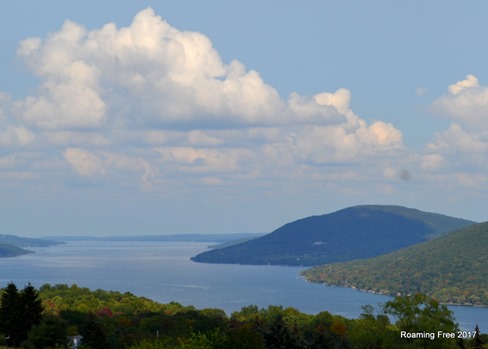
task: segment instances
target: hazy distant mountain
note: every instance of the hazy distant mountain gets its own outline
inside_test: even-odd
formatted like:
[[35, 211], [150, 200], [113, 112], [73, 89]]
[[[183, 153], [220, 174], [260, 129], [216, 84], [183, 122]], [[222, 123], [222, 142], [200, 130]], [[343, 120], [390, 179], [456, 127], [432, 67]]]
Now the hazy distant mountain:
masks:
[[364, 260], [320, 266], [308, 270], [304, 272], [305, 277], [311, 281], [351, 287], [394, 295], [398, 293], [406, 294], [419, 292], [427, 294], [445, 303], [472, 304], [481, 304], [488, 305], [488, 221], [455, 231], [429, 241], [381, 256]]
[[131, 241], [147, 241], [162, 242], [166, 241], [170, 242], [200, 242], [223, 243], [231, 243], [236, 240], [244, 240], [256, 238], [261, 236], [264, 234], [252, 233], [238, 233], [234, 234], [182, 234], [160, 235], [144, 235], [122, 236], [103, 236], [99, 237], [93, 236], [50, 236], [45, 238], [62, 241], [114, 241], [118, 242]]
[[328, 214], [304, 218], [287, 224], [269, 234], [257, 239], [225, 248], [204, 252], [192, 258], [196, 262], [219, 263], [254, 264], [295, 265], [310, 266], [373, 257], [424, 241], [448, 232], [473, 224], [475, 222], [434, 213], [429, 213], [399, 206], [364, 205], [352, 207]]
[[1, 243], [0, 246], [0, 258], [13, 257], [29, 253], [31, 253], [31, 252], [20, 247], [9, 244], [5, 244]]
[[13, 257], [33, 252], [22, 248], [24, 247], [45, 247], [62, 243], [60, 242], [42, 239], [28, 238], [11, 235], [0, 234], [0, 258]]
[[31, 238], [21, 237], [14, 235], [10, 235], [0, 234], [0, 244], [8, 244], [17, 246], [22, 247], [45, 247], [54, 245], [61, 244], [61, 242], [51, 240], [43, 239]]

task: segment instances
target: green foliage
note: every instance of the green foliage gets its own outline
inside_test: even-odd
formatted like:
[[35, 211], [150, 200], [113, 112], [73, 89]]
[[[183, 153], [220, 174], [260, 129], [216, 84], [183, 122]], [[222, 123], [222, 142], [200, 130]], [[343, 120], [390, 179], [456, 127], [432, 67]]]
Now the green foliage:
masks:
[[204, 252], [192, 258], [195, 262], [220, 263], [255, 264], [296, 265], [309, 266], [353, 260], [376, 256], [397, 250], [472, 224], [473, 222], [437, 214], [424, 212], [399, 206], [386, 206], [370, 205], [351, 207], [330, 214], [309, 217], [286, 224], [273, 232], [260, 238], [235, 245]]
[[[305, 314], [294, 308], [278, 306], [262, 308], [252, 305], [235, 312], [229, 317], [220, 309], [204, 309], [198, 310], [191, 306], [183, 306], [177, 303], [161, 304], [126, 293], [97, 290], [93, 291], [73, 285], [43, 285], [39, 291], [44, 304], [53, 304], [45, 309], [41, 322], [32, 326], [23, 344], [23, 348], [66, 348], [68, 335], [81, 335], [83, 339], [80, 349], [266, 349], [274, 348], [299, 349], [383, 349], [420, 348], [454, 348], [458, 343], [451, 340], [437, 340], [432, 343], [421, 340], [407, 341], [399, 337], [400, 331], [454, 331], [458, 328], [452, 317], [452, 313], [437, 302], [423, 295], [408, 297], [399, 297], [385, 304], [377, 315], [372, 306], [365, 306], [363, 314], [357, 319], [348, 319], [325, 311], [315, 315]], [[29, 284], [19, 293], [14, 284], [9, 284], [2, 294], [1, 315], [6, 315], [10, 304], [19, 304], [21, 298], [28, 294], [37, 295]], [[483, 346], [484, 335], [480, 333], [477, 343], [474, 339], [464, 342], [466, 349], [471, 345]], [[388, 315], [395, 316], [395, 324], [391, 323]]]
[[108, 312], [138, 314], [142, 312], [166, 310], [168, 308], [173, 308], [178, 309], [182, 306], [175, 306], [173, 302], [166, 306], [143, 297], [137, 297], [129, 292], [123, 293], [112, 291], [105, 291], [101, 290], [91, 291], [90, 289], [79, 287], [75, 284], [69, 286], [62, 284], [52, 286], [47, 284], [40, 287], [40, 292], [47, 313], [56, 314], [66, 310], [73, 311], [98, 313], [99, 312]]
[[28, 338], [29, 342], [37, 349], [50, 348], [67, 348], [67, 340], [68, 334], [66, 324], [62, 319], [58, 317], [49, 316], [44, 318], [42, 322], [38, 325], [33, 326], [29, 333]]
[[397, 318], [396, 325], [400, 331], [404, 331], [408, 333], [431, 333], [436, 335], [435, 339], [428, 338], [404, 339], [409, 345], [409, 347], [418, 348], [437, 348], [441, 349], [456, 348], [457, 344], [456, 339], [448, 339], [436, 336], [439, 330], [445, 333], [457, 333], [458, 327], [454, 320], [452, 313], [446, 306], [440, 304], [435, 300], [421, 294], [416, 294], [411, 296], [398, 297], [386, 303], [384, 307], [385, 312]]
[[351, 323], [350, 337], [349, 337], [352, 347], [359, 349], [392, 348], [396, 348], [398, 344], [398, 334], [395, 327], [391, 325], [389, 318], [382, 312], [379, 314], [374, 315], [374, 308], [371, 306], [363, 306], [363, 312], [360, 317]]
[[13, 283], [9, 283], [3, 291], [1, 295], [0, 302], [0, 333], [12, 340], [19, 336], [18, 331], [21, 320], [21, 315], [19, 309], [19, 300], [20, 296], [18, 292], [17, 286]]
[[11, 345], [18, 346], [26, 339], [31, 328], [41, 322], [41, 316], [43, 309], [37, 290], [29, 284], [24, 287], [19, 293], [15, 283], [9, 283], [2, 293], [0, 301], [0, 333], [8, 338], [7, 343]]
[[386, 255], [364, 260], [326, 265], [307, 270], [302, 274], [310, 281], [358, 288], [391, 295], [399, 294], [413, 294], [418, 292], [426, 294], [444, 303], [468, 304], [477, 305], [488, 305], [488, 269], [486, 259], [488, 252], [488, 223], [481, 223], [405, 249]]

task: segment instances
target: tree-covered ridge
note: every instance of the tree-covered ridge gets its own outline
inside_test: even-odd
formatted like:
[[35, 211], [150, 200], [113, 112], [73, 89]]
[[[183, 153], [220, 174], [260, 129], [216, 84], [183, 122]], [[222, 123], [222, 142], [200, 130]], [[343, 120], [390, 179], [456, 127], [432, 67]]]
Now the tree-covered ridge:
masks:
[[391, 252], [432, 238], [475, 223], [470, 221], [398, 206], [365, 205], [347, 208], [330, 214], [308, 217], [286, 224], [273, 232], [257, 239], [224, 248], [204, 252], [191, 259], [197, 262], [220, 263], [289, 265], [311, 266], [372, 257]]
[[25, 249], [9, 244], [0, 243], [0, 258], [12, 257], [19, 256], [24, 254], [31, 253], [31, 252]]
[[[74, 285], [45, 285], [31, 293], [34, 300], [41, 299], [43, 310], [41, 320], [31, 323], [25, 340], [21, 343], [12, 343], [12, 337], [6, 334], [4, 323], [0, 316], [0, 347], [7, 341], [15, 347], [30, 348], [68, 348], [67, 336], [77, 336], [82, 338], [80, 349], [262, 349], [284, 348], [289, 349], [315, 349], [338, 348], [346, 349], [467, 348], [478, 342], [480, 349], [488, 341], [487, 335], [471, 333], [469, 339], [449, 338], [424, 338], [414, 339], [401, 337], [402, 331], [431, 333], [437, 335], [437, 331], [457, 334], [458, 327], [451, 311], [436, 301], [420, 294], [396, 298], [375, 309], [371, 306], [364, 306], [362, 315], [357, 319], [349, 319], [324, 311], [316, 315], [306, 314], [295, 309], [276, 306], [261, 308], [251, 305], [233, 313], [229, 316], [219, 309], [196, 309], [191, 306], [183, 306], [177, 303], [162, 304], [126, 293], [98, 290], [94, 291]], [[18, 294], [15, 285], [11, 284], [1, 291], [0, 314], [10, 314], [18, 312], [9, 302], [11, 294]], [[390, 321], [389, 315], [395, 315], [395, 322]]]
[[359, 207], [363, 207], [372, 209], [376, 209], [423, 222], [432, 229], [433, 235], [425, 237], [430, 239], [444, 234], [453, 231], [463, 228], [470, 225], [475, 224], [475, 222], [459, 218], [452, 217], [437, 213], [426, 212], [416, 209], [395, 205], [367, 205], [365, 206], [356, 206]]
[[306, 271], [302, 274], [310, 281], [350, 287], [392, 295], [399, 294], [412, 294], [418, 292], [424, 293], [444, 303], [483, 305], [488, 306], [488, 222], [467, 227], [432, 240], [385, 255], [365, 260], [319, 266]]

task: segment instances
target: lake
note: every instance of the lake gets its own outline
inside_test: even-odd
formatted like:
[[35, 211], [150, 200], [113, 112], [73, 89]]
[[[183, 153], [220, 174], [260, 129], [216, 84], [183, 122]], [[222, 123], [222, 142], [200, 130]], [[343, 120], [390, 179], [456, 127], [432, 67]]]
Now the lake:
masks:
[[[45, 283], [54, 284], [76, 284], [81, 287], [128, 292], [164, 303], [175, 301], [185, 305], [193, 305], [198, 308], [218, 308], [230, 313], [252, 304], [262, 307], [270, 305], [279, 305], [296, 308], [305, 313], [315, 314], [323, 310], [350, 318], [356, 318], [362, 311], [361, 306], [368, 304], [375, 305], [388, 301], [390, 297], [362, 292], [353, 289], [325, 286], [306, 282], [299, 275], [304, 268], [294, 267], [211, 264], [194, 263], [188, 258], [206, 250], [209, 243], [169, 242], [144, 242], [72, 241], [62, 245], [33, 249], [35, 253], [13, 258], [0, 259], [0, 288], [12, 280], [20, 289], [29, 282], [38, 287]], [[462, 329], [473, 329], [477, 323], [484, 334], [488, 329], [488, 308], [450, 306]]]

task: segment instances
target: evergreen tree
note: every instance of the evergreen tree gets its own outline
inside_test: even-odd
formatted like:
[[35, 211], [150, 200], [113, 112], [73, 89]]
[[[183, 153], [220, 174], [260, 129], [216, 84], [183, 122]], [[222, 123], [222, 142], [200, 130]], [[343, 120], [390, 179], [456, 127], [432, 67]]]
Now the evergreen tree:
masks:
[[473, 345], [472, 348], [477, 349], [483, 349], [484, 347], [484, 341], [481, 339], [478, 323], [475, 328], [475, 333], [473, 341]]
[[83, 341], [86, 346], [93, 349], [106, 349], [110, 348], [107, 339], [106, 332], [102, 327], [100, 323], [99, 319], [97, 319], [95, 315], [89, 313], [89, 317], [84, 329], [83, 336]]
[[42, 302], [36, 289], [29, 283], [20, 293], [15, 284], [11, 282], [7, 286], [3, 291], [0, 302], [0, 331], [5, 337], [7, 344], [15, 346], [19, 346], [22, 342], [27, 339], [28, 333], [33, 325], [37, 325], [41, 322], [43, 309]]
[[39, 293], [29, 282], [20, 293], [19, 300], [19, 313], [21, 320], [19, 331], [21, 341], [27, 339], [28, 333], [33, 326], [41, 323], [43, 310], [42, 301], [39, 296]]
[[19, 326], [21, 322], [21, 316], [19, 310], [19, 295], [18, 290], [15, 284], [11, 282], [7, 286], [3, 291], [1, 296], [0, 303], [0, 331], [4, 336], [6, 340], [7, 344], [14, 344], [21, 343], [16, 340], [19, 336]]

